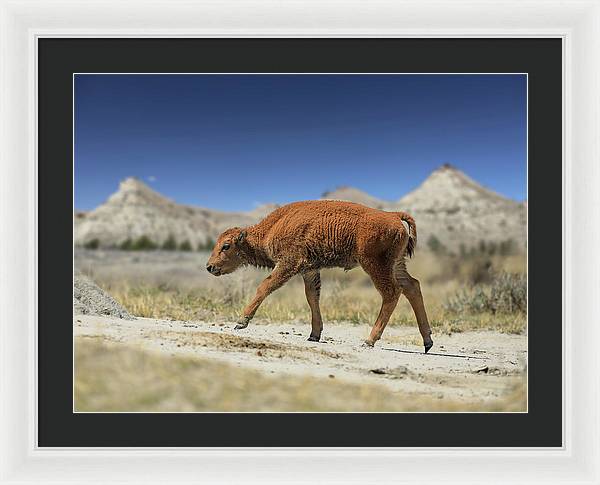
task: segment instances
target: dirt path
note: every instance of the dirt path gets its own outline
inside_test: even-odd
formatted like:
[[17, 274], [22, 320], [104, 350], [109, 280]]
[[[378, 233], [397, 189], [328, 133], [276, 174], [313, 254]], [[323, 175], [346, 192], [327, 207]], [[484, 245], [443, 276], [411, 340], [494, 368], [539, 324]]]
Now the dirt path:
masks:
[[487, 331], [458, 333], [451, 335], [434, 335], [434, 347], [427, 355], [423, 354], [417, 328], [393, 327], [386, 329], [385, 336], [373, 349], [363, 348], [360, 344], [368, 332], [369, 327], [349, 324], [326, 324], [321, 343], [305, 341], [310, 330], [309, 325], [300, 323], [272, 324], [252, 324], [245, 330], [233, 331], [233, 324], [170, 321], [139, 318], [132, 320], [84, 315], [76, 315], [74, 325], [75, 336], [98, 336], [110, 341], [122, 342], [169, 355], [199, 356], [241, 367], [258, 370], [266, 375], [283, 375], [288, 374], [332, 378], [358, 383], [370, 383], [383, 385], [395, 392], [432, 396], [436, 398], [450, 398], [457, 401], [494, 400], [504, 396], [524, 374], [527, 355], [527, 337], [520, 335], [510, 335]]

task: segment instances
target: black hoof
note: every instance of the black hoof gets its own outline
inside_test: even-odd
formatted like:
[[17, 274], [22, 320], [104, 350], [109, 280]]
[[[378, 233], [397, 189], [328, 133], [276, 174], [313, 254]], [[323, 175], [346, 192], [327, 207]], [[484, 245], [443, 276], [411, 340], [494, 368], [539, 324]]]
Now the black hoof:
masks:
[[319, 342], [320, 340], [320, 336], [312, 336], [312, 335], [308, 337], [307, 341]]
[[425, 353], [429, 353], [427, 352], [432, 348], [433, 344], [432, 340], [431, 342], [429, 342], [424, 345]]
[[373, 348], [375, 344], [368, 341], [364, 341], [361, 346], [361, 347], [368, 348]]
[[237, 323], [237, 325], [233, 328], [236, 330], [238, 330], [243, 329], [247, 327], [251, 318], [246, 317], [242, 317]]

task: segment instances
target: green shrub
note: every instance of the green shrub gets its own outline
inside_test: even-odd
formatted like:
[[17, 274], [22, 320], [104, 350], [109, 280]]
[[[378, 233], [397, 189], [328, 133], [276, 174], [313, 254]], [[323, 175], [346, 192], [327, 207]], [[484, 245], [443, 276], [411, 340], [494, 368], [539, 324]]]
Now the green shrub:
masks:
[[99, 248], [100, 242], [98, 238], [94, 238], [94, 239], [88, 241], [84, 244], [84, 248], [88, 249], [92, 249], [94, 250]]
[[428, 248], [434, 253], [437, 254], [442, 254], [446, 252], [446, 248], [443, 244], [436, 236], [432, 235], [428, 238], [427, 243]]
[[148, 236], [142, 234], [138, 239], [134, 241], [131, 247], [132, 250], [153, 250], [157, 248], [157, 244], [152, 241]]
[[162, 248], [164, 250], [173, 250], [177, 249], [177, 244], [175, 239], [173, 235], [171, 233], [163, 243]]
[[133, 245], [131, 238], [128, 238], [120, 244], [119, 247], [122, 250], [131, 250]]
[[187, 240], [184, 240], [179, 246], [179, 250], [182, 251], [191, 251], [192, 249], [191, 243]]
[[493, 279], [494, 275], [492, 272], [492, 261], [485, 256], [480, 256], [476, 257], [470, 258], [468, 264], [463, 265], [467, 282], [474, 284], [488, 283]]
[[515, 241], [513, 239], [509, 239], [501, 242], [499, 248], [499, 253], [502, 255], [510, 255], [515, 254], [517, 249]]
[[490, 285], [476, 285], [469, 289], [458, 293], [446, 301], [444, 308], [449, 311], [457, 313], [464, 313], [468, 312], [479, 313], [489, 312], [494, 314], [498, 313], [507, 314], [519, 313], [524, 314], [527, 312], [527, 280], [525, 275], [508, 273], [502, 273], [495, 274]]

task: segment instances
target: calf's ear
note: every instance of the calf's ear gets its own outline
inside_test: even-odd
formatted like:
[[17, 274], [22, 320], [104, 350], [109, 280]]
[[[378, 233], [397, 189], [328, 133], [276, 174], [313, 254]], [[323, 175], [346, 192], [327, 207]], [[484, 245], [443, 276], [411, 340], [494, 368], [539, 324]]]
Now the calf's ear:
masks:
[[236, 241], [239, 243], [243, 241], [245, 239], [246, 235], [246, 231], [242, 230], [238, 236], [237, 235]]

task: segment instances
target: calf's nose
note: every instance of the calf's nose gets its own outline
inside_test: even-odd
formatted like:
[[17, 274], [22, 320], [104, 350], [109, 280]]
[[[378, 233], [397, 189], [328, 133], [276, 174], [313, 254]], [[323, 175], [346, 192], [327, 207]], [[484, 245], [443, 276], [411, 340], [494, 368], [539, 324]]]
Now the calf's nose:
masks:
[[207, 265], [206, 268], [208, 272], [212, 272], [213, 266], [211, 265]]

